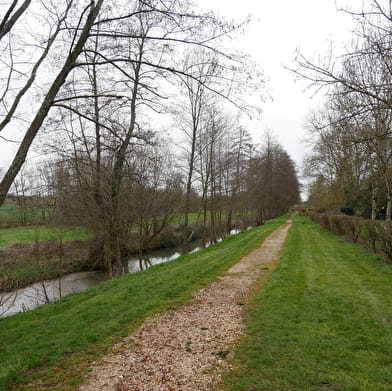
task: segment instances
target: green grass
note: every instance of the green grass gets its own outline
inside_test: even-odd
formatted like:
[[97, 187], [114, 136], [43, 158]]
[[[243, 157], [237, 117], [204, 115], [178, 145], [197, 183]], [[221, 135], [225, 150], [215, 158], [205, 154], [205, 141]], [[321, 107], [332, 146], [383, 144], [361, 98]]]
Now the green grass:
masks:
[[[188, 221], [190, 224], [203, 221], [203, 213], [197, 214], [199, 213], [188, 213]], [[183, 224], [184, 222], [184, 214], [182, 213], [177, 213], [179, 214], [174, 214], [171, 216], [172, 218], [173, 223], [179, 224]], [[207, 219], [209, 220], [211, 216], [211, 214], [209, 210], [207, 213]]]
[[246, 336], [238, 348], [235, 358], [238, 368], [226, 376], [223, 390], [244, 391], [391, 391], [392, 384], [392, 269], [374, 255], [366, 253], [359, 245], [345, 243], [342, 239], [324, 231], [305, 217], [297, 217], [285, 246], [280, 264], [273, 274], [266, 287], [257, 294], [249, 308]]
[[[20, 208], [18, 205], [7, 204], [0, 206], [0, 227], [5, 227], [21, 225], [21, 221]], [[37, 206], [27, 206], [25, 209], [25, 216], [27, 224], [42, 224], [48, 216], [48, 209]]]
[[[99, 341], [108, 340], [109, 336], [128, 332], [137, 326], [148, 316], [162, 309], [173, 307], [190, 299], [192, 291], [206, 285], [261, 243], [266, 236], [284, 222], [287, 216], [270, 221], [264, 226], [245, 231], [198, 253], [183, 256], [169, 263], [158, 265], [144, 271], [109, 281], [82, 293], [70, 295], [59, 301], [26, 313], [0, 319], [0, 389], [4, 390], [12, 380], [19, 384], [28, 380], [22, 376], [24, 371], [37, 366], [54, 367], [59, 364], [57, 376], [65, 369], [61, 362], [70, 354], [77, 352], [88, 352], [94, 356], [100, 349]], [[76, 366], [84, 364], [83, 353], [80, 359], [76, 359]], [[44, 377], [51, 377], [46, 372]]]
[[[192, 224], [197, 222], [201, 223], [203, 220], [203, 212], [198, 213], [188, 213], [188, 222]], [[184, 214], [175, 214], [171, 217], [173, 218], [172, 222], [179, 224], [183, 224], [184, 222]], [[239, 216], [243, 216], [243, 212], [238, 211], [234, 211], [233, 213], [233, 217]], [[224, 220], [227, 216], [228, 212], [226, 211], [222, 211], [222, 217]], [[207, 220], [211, 220], [211, 212], [207, 210]], [[251, 216], [252, 212], [248, 211], [245, 215]]]
[[18, 206], [14, 205], [2, 205], [0, 208], [0, 217], [3, 218], [13, 217], [17, 215], [19, 210]]
[[[46, 226], [33, 226], [31, 227], [0, 228], [0, 247], [5, 247], [11, 244], [21, 242], [26, 242], [30, 243], [39, 240], [58, 240], [60, 237], [60, 229]], [[86, 239], [91, 237], [87, 230], [79, 227], [71, 228], [64, 229], [63, 240], [66, 241], [81, 239]], [[10, 216], [14, 216], [17, 212], [18, 207], [14, 205], [5, 205], [0, 208], [0, 227], [5, 215], [9, 214]], [[197, 221], [201, 222], [202, 216], [195, 213], [191, 213], [188, 215], [189, 223], [196, 223]], [[175, 224], [180, 224], [184, 222], [184, 214], [178, 214], [172, 216], [172, 222]], [[208, 218], [210, 218], [210, 213], [208, 213]]]
[[34, 242], [37, 240], [58, 240], [63, 236], [63, 241], [80, 240], [89, 238], [91, 236], [86, 229], [78, 227], [72, 228], [68, 228], [61, 230], [60, 228], [52, 227], [39, 226], [35, 227], [29, 227], [7, 228], [0, 229], [0, 247], [5, 247], [18, 242]]

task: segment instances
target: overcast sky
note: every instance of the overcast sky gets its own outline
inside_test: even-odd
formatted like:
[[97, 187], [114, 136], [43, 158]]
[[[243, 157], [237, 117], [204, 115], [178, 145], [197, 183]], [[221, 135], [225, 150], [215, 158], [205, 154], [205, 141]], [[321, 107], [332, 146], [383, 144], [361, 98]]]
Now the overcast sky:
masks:
[[[283, 64], [290, 66], [295, 56], [295, 48], [300, 48], [303, 53], [310, 57], [317, 53], [323, 53], [329, 41], [334, 40], [337, 51], [350, 37], [353, 25], [349, 16], [336, 10], [335, 0], [282, 0], [278, 1], [264, 0], [196, 0], [202, 8], [213, 10], [222, 16], [238, 19], [243, 18], [250, 13], [256, 19], [240, 42], [243, 50], [251, 54], [254, 59], [260, 63], [266, 74], [270, 79], [269, 84], [273, 100], [262, 105], [263, 115], [261, 122], [255, 121], [249, 124], [255, 142], [260, 142], [264, 131], [268, 128], [272, 131], [286, 150], [300, 167], [304, 152], [303, 140], [305, 135], [303, 127], [304, 119], [310, 108], [316, 105], [317, 97], [311, 98], [311, 91], [303, 92], [307, 85], [303, 82], [295, 82], [294, 76], [284, 68]], [[351, 0], [350, 3], [357, 8], [361, 8], [362, 0]], [[337, 0], [340, 7], [347, 5], [348, 1]]]
[[[261, 66], [270, 80], [268, 84], [274, 101], [262, 104], [263, 116], [262, 121], [253, 121], [247, 124], [255, 142], [262, 142], [262, 135], [266, 129], [271, 129], [282, 145], [300, 167], [302, 161], [304, 148], [302, 143], [305, 133], [303, 129], [304, 118], [317, 99], [310, 99], [310, 92], [303, 92], [306, 86], [303, 82], [295, 83], [293, 74], [284, 69], [283, 64], [290, 66], [294, 58], [295, 49], [299, 48], [310, 57], [317, 52], [323, 52], [327, 45], [327, 41], [332, 39], [338, 47], [349, 38], [353, 26], [350, 18], [346, 15], [336, 11], [335, 0], [283, 0], [279, 1], [263, 0], [195, 0], [202, 9], [211, 9], [219, 15], [232, 19], [241, 20], [251, 13], [256, 21], [251, 24], [247, 32], [237, 43], [242, 50], [250, 54]], [[16, 147], [2, 142], [0, 146], [0, 163], [5, 163], [11, 156], [10, 151]], [[358, 7], [362, 5], [362, 0], [351, 0], [350, 2]], [[338, 0], [340, 5], [344, 5], [349, 0]]]

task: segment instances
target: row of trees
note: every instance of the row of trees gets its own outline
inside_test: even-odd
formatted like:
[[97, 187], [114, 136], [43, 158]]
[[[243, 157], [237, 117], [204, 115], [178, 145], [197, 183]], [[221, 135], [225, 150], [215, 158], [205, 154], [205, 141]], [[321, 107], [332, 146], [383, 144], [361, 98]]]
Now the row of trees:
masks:
[[[222, 229], [223, 211], [227, 212], [229, 228], [240, 199], [246, 199], [243, 209], [259, 209], [258, 223], [285, 209], [298, 199], [298, 187], [292, 162], [280, 147], [269, 141], [266, 153], [255, 150], [246, 131], [225, 115], [227, 105], [242, 113], [258, 111], [244, 101], [243, 96], [263, 92], [263, 75], [248, 57], [227, 49], [226, 41], [243, 26], [216, 18], [213, 14], [200, 12], [190, 1], [176, 0], [94, 0], [74, 1], [15, 0], [9, 5], [1, 5], [4, 16], [0, 24], [0, 49], [2, 54], [0, 85], [0, 131], [3, 140], [22, 138], [14, 158], [0, 181], [0, 206], [14, 182], [15, 190], [22, 179], [20, 172], [33, 142], [41, 155], [52, 156], [46, 164], [45, 197], [52, 202], [56, 218], [67, 224], [78, 224], [89, 227], [99, 237], [105, 262], [109, 270], [120, 260], [130, 233], [138, 229], [140, 248], [160, 233], [175, 212], [185, 213], [184, 242], [192, 240], [193, 232], [188, 219], [189, 212], [195, 212], [195, 193], [202, 201], [202, 220], [205, 227], [211, 221], [211, 235], [214, 241]], [[170, 150], [161, 130], [165, 127], [187, 139], [177, 147], [184, 152]], [[280, 178], [288, 179], [278, 170], [286, 170], [292, 190], [284, 191], [285, 196], [263, 194], [281, 190]], [[174, 124], [167, 119], [169, 114], [176, 118]]]
[[386, 207], [386, 219], [391, 220], [392, 208], [392, 71], [391, 65], [392, 18], [391, 1], [370, 0], [364, 3], [362, 10], [343, 10], [351, 15], [358, 23], [352, 39], [343, 54], [335, 57], [331, 51], [324, 59], [310, 60], [299, 54], [297, 60], [296, 74], [311, 82], [311, 86], [328, 89], [324, 106], [310, 114], [307, 124], [312, 138], [313, 150], [306, 162], [307, 175], [311, 178], [310, 197], [312, 204], [319, 208], [335, 211], [344, 205], [355, 209], [358, 214], [375, 219], [382, 208]]
[[[134, 140], [131, 144], [131, 153], [127, 155], [122, 183], [118, 197], [120, 215], [113, 221], [111, 212], [113, 152], [106, 150], [100, 166], [101, 179], [99, 203], [96, 197], [96, 165], [88, 153], [75, 145], [50, 163], [46, 162], [39, 172], [23, 170], [12, 189], [23, 189], [23, 194], [41, 194], [41, 198], [35, 197], [31, 198], [39, 211], [45, 209], [46, 222], [59, 226], [77, 225], [87, 227], [96, 237], [102, 259], [109, 271], [130, 249], [135, 250], [135, 234], [140, 252], [167, 229], [170, 224], [179, 223], [185, 245], [193, 239], [195, 231], [206, 241], [216, 241], [232, 229], [255, 224], [263, 224], [266, 220], [286, 212], [292, 206], [299, 201], [299, 186], [293, 161], [276, 141], [269, 135], [261, 146], [254, 145], [249, 133], [235, 122], [231, 122], [214, 109], [202, 124], [200, 134], [195, 143], [190, 191], [188, 187], [191, 152], [184, 141], [180, 149], [170, 147], [166, 141], [160, 137], [160, 132], [152, 133], [147, 140]], [[192, 213], [192, 222], [178, 217]], [[20, 202], [25, 199], [19, 191]], [[116, 229], [115, 237], [112, 230], [114, 225]]]
[[[217, 18], [210, 13], [202, 13], [189, 1], [167, 0], [142, 0], [124, 1], [88, 0], [82, 1], [68, 0], [63, 2], [36, 0], [14, 1], [0, 5], [0, 50], [2, 54], [0, 85], [0, 129], [2, 140], [15, 141], [22, 138], [14, 158], [0, 182], [0, 204], [2, 204], [10, 187], [21, 168], [37, 135], [45, 129], [70, 128], [79, 122], [78, 126], [85, 128], [86, 137], [94, 138], [97, 161], [101, 158], [100, 148], [104, 138], [116, 141], [117, 155], [113, 176], [113, 208], [116, 209], [116, 194], [121, 184], [121, 174], [127, 149], [130, 141], [140, 129], [141, 118], [149, 112], [164, 112], [168, 105], [167, 101], [173, 88], [173, 81], [184, 77], [196, 81], [219, 96], [231, 100], [230, 93], [236, 86], [259, 87], [260, 78], [256, 70], [249, 73], [248, 59], [222, 49], [224, 38], [241, 28], [242, 24], [233, 24]], [[188, 66], [183, 60], [184, 52], [199, 50], [209, 54], [200, 58], [200, 63], [195, 58]], [[199, 72], [200, 64], [205, 64], [203, 73]], [[256, 75], [256, 80], [250, 80], [252, 75]], [[216, 82], [226, 79], [224, 84]], [[99, 171], [97, 177], [97, 187], [99, 183]]]

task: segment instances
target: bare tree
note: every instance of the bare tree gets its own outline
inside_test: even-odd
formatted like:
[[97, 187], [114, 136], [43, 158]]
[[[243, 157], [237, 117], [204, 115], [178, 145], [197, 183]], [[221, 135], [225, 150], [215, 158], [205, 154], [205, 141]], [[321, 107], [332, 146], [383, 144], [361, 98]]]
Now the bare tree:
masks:
[[[90, 35], [90, 31], [95, 22], [103, 2], [103, 0], [98, 0], [97, 3], [91, 1], [83, 10], [80, 15], [80, 19], [77, 27], [73, 35], [69, 50], [62, 67], [55, 77], [30, 124], [28, 126], [24, 134], [23, 138], [12, 162], [0, 183], [0, 206], [3, 202], [11, 185], [26, 159], [27, 154], [34, 139], [42, 125], [52, 106], [58, 92], [76, 63], [78, 58], [82, 51], [84, 46]], [[39, 59], [31, 71], [31, 76], [26, 84], [27, 89], [34, 78], [35, 73], [40, 64]], [[58, 31], [62, 27], [64, 20], [64, 16], [57, 27]], [[66, 11], [66, 16], [70, 8], [72, 2], [69, 2]], [[43, 55], [50, 50], [50, 45], [43, 51]], [[19, 95], [17, 95], [14, 101], [18, 104]], [[23, 92], [25, 88], [21, 88], [20, 92]], [[14, 70], [11, 68], [10, 73]]]
[[[24, 134], [17, 152], [12, 162], [0, 183], [0, 203], [3, 202], [9, 188], [24, 162], [34, 139], [51, 109], [55, 105], [64, 109], [76, 109], [67, 104], [66, 97], [57, 97], [64, 84], [73, 77], [74, 72], [93, 66], [102, 68], [110, 65], [111, 69], [127, 78], [133, 85], [134, 98], [138, 97], [138, 89], [144, 83], [128, 74], [124, 64], [133, 64], [136, 75], [142, 67], [150, 69], [155, 74], [159, 71], [164, 78], [170, 75], [186, 75], [185, 71], [175, 65], [175, 50], [182, 51], [184, 45], [202, 46], [222, 56], [226, 55], [213, 45], [217, 39], [236, 30], [238, 26], [217, 20], [213, 15], [197, 13], [188, 1], [168, 0], [147, 2], [136, 0], [129, 2], [119, 0], [113, 5], [102, 0], [81, 2], [67, 1], [63, 10], [59, 11], [56, 5], [41, 3], [37, 0], [44, 13], [44, 22], [55, 14], [56, 23], [48, 24], [49, 33], [46, 43], [40, 52], [40, 57], [35, 60], [26, 74], [30, 74], [16, 96], [8, 93], [14, 90], [15, 81], [12, 76], [16, 73], [14, 60], [17, 53], [11, 42], [2, 48], [3, 53], [9, 53], [9, 60], [6, 64], [9, 76], [3, 80], [5, 95], [9, 94], [7, 108], [3, 118], [5, 125], [17, 118], [13, 106], [20, 107], [21, 98], [32, 86], [38, 70], [46, 58], [59, 59], [63, 61], [61, 67], [43, 91], [42, 99], [30, 122], [23, 124]], [[119, 149], [115, 166], [112, 188], [114, 207], [117, 193], [121, 183], [121, 176], [126, 148], [136, 123], [131, 102], [131, 117], [128, 127], [128, 135], [123, 140], [123, 147]], [[138, 45], [146, 45], [153, 42], [162, 46], [161, 56], [147, 56], [145, 51], [143, 56], [130, 58], [116, 50], [119, 43], [131, 41]], [[99, 98], [110, 95], [117, 95], [112, 91], [100, 92]], [[150, 93], [163, 97], [155, 88], [149, 88]], [[142, 19], [144, 24], [143, 29], [129, 27], [139, 26]], [[145, 80], [153, 81], [154, 77], [146, 75]], [[92, 117], [84, 116], [84, 119], [95, 121]], [[155, 20], [151, 26], [146, 19]], [[17, 26], [19, 18], [10, 28]], [[150, 99], [149, 104], [154, 106], [154, 102]], [[89, 93], [90, 98], [97, 96]], [[88, 54], [83, 60], [82, 54]], [[174, 46], [181, 47], [174, 50]], [[47, 79], [51, 79], [49, 72]]]
[[18, 0], [13, 0], [11, 4], [5, 10], [4, 15], [0, 23], [0, 40], [11, 31], [13, 27], [29, 6], [32, 0], [26, 0], [17, 8]]
[[253, 208], [256, 212], [256, 224], [260, 225], [269, 219], [282, 214], [286, 212], [299, 201], [299, 184], [294, 163], [288, 155], [279, 144], [275, 141], [270, 133], [267, 133], [265, 143], [260, 150], [255, 153], [251, 160], [247, 178], [248, 182], [248, 190], [252, 196], [252, 204]]

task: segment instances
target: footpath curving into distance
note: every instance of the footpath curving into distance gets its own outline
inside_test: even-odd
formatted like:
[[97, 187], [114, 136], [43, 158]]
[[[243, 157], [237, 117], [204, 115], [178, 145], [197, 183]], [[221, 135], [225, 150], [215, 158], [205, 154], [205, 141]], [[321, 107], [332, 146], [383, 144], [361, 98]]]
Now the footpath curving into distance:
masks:
[[188, 304], [178, 309], [164, 312], [146, 320], [138, 330], [114, 346], [109, 353], [95, 364], [86, 382], [79, 387], [80, 391], [104, 390], [131, 391], [182, 390], [180, 391], [208, 390], [221, 381], [221, 375], [230, 368], [226, 358], [232, 354], [233, 346], [244, 331], [243, 312], [243, 305], [249, 295], [264, 282], [278, 262], [279, 255], [292, 221], [288, 221], [266, 238], [262, 245], [236, 264], [215, 282], [197, 292]]

